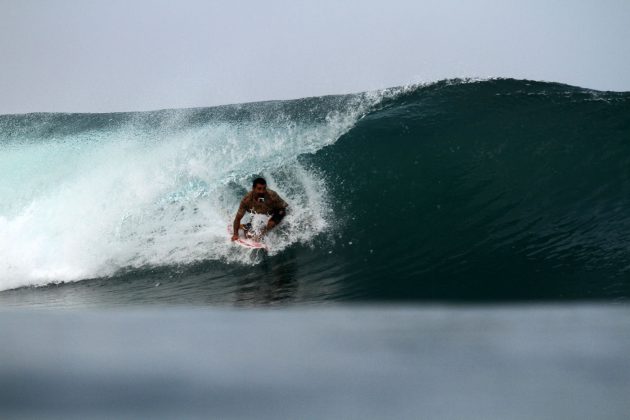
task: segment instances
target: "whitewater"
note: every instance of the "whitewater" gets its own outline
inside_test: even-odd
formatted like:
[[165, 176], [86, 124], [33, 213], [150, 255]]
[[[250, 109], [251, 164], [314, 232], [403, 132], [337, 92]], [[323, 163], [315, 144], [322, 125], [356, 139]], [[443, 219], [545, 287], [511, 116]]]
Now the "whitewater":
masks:
[[[630, 96], [626, 93], [595, 91], [561, 84], [507, 79], [451, 80], [373, 92], [202, 108], [103, 114], [36, 114], [0, 115], [0, 291], [29, 286], [67, 284], [61, 290], [87, 297], [98, 284], [100, 298], [124, 303], [131, 287], [142, 287], [141, 302], [230, 302], [254, 299], [248, 289], [283, 283], [278, 294], [291, 301], [362, 300], [440, 300], [625, 299], [630, 296], [629, 267], [630, 220], [625, 210], [630, 206]], [[255, 176], [262, 176], [289, 203], [291, 211], [280, 227], [270, 235], [271, 252], [267, 253], [234, 248], [225, 230]], [[41, 289], [41, 300], [51, 297]]]
[[249, 264], [257, 262], [248, 252], [236, 250], [226, 239], [226, 226], [232, 219], [242, 194], [250, 187], [252, 175], [265, 175], [271, 187], [285, 197], [292, 208], [282, 231], [271, 238], [275, 254], [295, 242], [307, 243], [314, 236], [322, 232], [333, 222], [325, 182], [321, 174], [297, 162], [298, 155], [314, 152], [334, 142], [369, 109], [381, 100], [385, 91], [362, 95], [228, 106], [208, 109], [191, 109], [123, 114], [37, 114], [0, 117], [0, 195], [0, 290], [26, 286], [110, 276], [123, 269], [157, 266], [184, 265], [206, 260], [219, 260]]
[[[630, 328], [630, 239], [630, 93], [595, 91], [562, 84], [508, 79], [442, 81], [375, 92], [202, 108], [103, 114], [31, 114], [0, 117], [0, 417], [15, 418], [179, 418], [293, 418], [312, 412], [323, 418], [475, 418], [623, 418], [628, 411]], [[242, 197], [259, 174], [290, 204], [290, 214], [270, 236], [271, 252], [247, 250], [231, 244], [226, 231]]]

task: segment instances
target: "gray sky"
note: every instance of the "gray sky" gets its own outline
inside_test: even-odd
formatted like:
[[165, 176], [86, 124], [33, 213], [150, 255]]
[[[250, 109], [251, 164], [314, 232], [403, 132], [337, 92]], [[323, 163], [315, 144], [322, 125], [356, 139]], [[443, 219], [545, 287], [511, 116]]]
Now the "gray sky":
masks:
[[554, 81], [603, 90], [630, 91], [630, 0], [550, 0], [328, 1], [176, 1], [0, 0], [0, 114], [46, 111], [102, 112], [185, 107], [363, 91], [415, 82], [426, 82], [453, 77], [510, 77]]

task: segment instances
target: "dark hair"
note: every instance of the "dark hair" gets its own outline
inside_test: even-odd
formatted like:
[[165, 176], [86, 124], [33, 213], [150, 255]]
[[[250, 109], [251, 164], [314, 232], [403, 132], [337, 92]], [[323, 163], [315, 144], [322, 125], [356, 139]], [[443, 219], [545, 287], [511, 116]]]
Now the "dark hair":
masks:
[[260, 177], [259, 177], [255, 179], [254, 179], [252, 188], [254, 188], [259, 184], [266, 185], [266, 182], [264, 178]]

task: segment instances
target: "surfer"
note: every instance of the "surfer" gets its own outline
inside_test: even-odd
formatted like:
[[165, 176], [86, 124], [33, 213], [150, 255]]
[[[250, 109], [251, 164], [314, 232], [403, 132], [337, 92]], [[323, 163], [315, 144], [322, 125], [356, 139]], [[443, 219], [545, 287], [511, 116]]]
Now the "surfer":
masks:
[[241, 225], [241, 220], [246, 212], [257, 214], [266, 214], [270, 217], [266, 225], [261, 232], [254, 235], [260, 238], [280, 223], [285, 216], [288, 205], [277, 193], [267, 188], [265, 179], [261, 178], [256, 178], [253, 182], [252, 191], [246, 194], [242, 200], [233, 223], [233, 230], [232, 241], [239, 240], [238, 230], [243, 229], [249, 237], [254, 236], [251, 222], [245, 225]]

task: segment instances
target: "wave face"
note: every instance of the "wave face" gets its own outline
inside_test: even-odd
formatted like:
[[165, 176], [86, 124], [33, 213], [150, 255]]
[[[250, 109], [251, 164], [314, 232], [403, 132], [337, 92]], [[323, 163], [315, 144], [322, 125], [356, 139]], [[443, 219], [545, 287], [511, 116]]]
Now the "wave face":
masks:
[[[171, 296], [183, 289], [197, 295], [214, 281], [213, 294], [228, 300], [245, 278], [280, 278], [295, 283], [288, 292], [294, 300], [358, 299], [379, 300], [432, 299], [464, 300], [628, 298], [630, 292], [630, 94], [592, 91], [559, 84], [502, 79], [483, 81], [446, 81], [424, 86], [373, 93], [184, 110], [107, 114], [36, 114], [0, 117], [0, 289], [100, 278], [99, 285], [126, 284], [140, 278], [180, 279], [167, 287]], [[282, 227], [269, 238], [273, 250], [269, 255], [236, 249], [228, 242], [225, 230], [254, 174], [266, 176], [271, 187], [288, 200], [292, 210]]]

